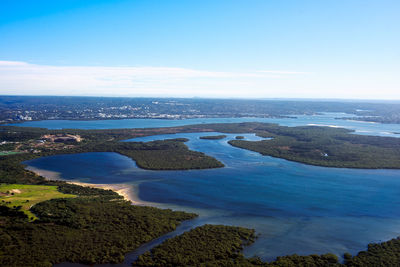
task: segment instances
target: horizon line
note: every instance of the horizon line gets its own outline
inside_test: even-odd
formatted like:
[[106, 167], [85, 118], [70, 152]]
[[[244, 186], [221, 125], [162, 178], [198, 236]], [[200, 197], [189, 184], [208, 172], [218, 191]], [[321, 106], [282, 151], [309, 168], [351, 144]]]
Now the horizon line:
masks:
[[400, 104], [400, 99], [373, 99], [351, 98], [296, 98], [278, 97], [264, 98], [255, 98], [233, 97], [214, 97], [194, 96], [190, 97], [168, 96], [120, 96], [98, 95], [52, 95], [42, 94], [36, 95], [14, 94], [0, 94], [0, 97], [62, 97], [101, 98], [138, 98], [161, 99], [193, 99], [216, 100], [254, 100], [261, 101], [265, 100], [270, 101], [312, 101], [325, 101], [332, 102], [336, 101], [341, 102], [341, 101], [346, 102], [366, 102], [370, 101], [377, 102], [399, 102]]

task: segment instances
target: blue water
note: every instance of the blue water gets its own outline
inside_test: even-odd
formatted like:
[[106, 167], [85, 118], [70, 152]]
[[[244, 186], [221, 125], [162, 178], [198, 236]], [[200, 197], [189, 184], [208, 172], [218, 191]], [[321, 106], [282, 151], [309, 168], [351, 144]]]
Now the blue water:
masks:
[[[223, 162], [227, 167], [217, 169], [181, 171], [152, 171], [139, 169], [131, 159], [114, 153], [87, 153], [71, 155], [62, 155], [40, 158], [27, 162], [28, 166], [60, 173], [60, 178], [68, 180], [76, 180], [93, 183], [128, 183], [138, 187], [138, 197], [153, 206], [198, 212], [202, 223], [237, 225], [254, 228], [260, 236], [255, 243], [244, 250], [247, 256], [259, 256], [265, 260], [272, 260], [277, 256], [291, 254], [319, 254], [331, 252], [340, 256], [345, 252], [355, 253], [366, 248], [367, 243], [387, 240], [400, 235], [400, 170], [363, 170], [316, 167], [265, 156], [249, 151], [230, 146], [227, 142], [237, 136], [229, 133], [227, 138], [220, 140], [203, 140], [198, 137], [205, 135], [214, 135], [219, 133], [187, 133], [183, 134], [161, 135], [131, 139], [131, 141], [148, 141], [160, 139], [183, 137], [191, 139], [186, 144], [193, 150], [205, 152]], [[254, 134], [245, 134], [246, 140], [259, 140]]]
[[55, 120], [31, 121], [9, 125], [29, 127], [38, 127], [52, 129], [106, 129], [129, 128], [140, 128], [171, 127], [195, 124], [214, 123], [254, 122], [258, 122], [275, 123], [286, 126], [316, 125], [342, 127], [355, 130], [359, 134], [400, 137], [400, 134], [395, 134], [400, 132], [400, 124], [383, 124], [358, 121], [338, 120], [334, 118], [349, 117], [355, 117], [355, 115], [340, 113], [327, 113], [319, 115], [296, 115], [296, 118], [204, 118], [177, 120], [149, 119], [135, 119], [113, 120], [99, 120], [87, 121], [65, 120]]

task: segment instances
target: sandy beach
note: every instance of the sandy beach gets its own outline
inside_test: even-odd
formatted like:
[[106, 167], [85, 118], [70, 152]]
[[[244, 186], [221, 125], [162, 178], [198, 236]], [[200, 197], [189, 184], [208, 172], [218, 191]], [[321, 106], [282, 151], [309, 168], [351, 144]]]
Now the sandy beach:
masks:
[[107, 190], [111, 190], [115, 192], [124, 197], [124, 199], [131, 202], [132, 204], [137, 205], [145, 205], [145, 203], [139, 200], [137, 196], [136, 195], [136, 191], [133, 185], [127, 184], [96, 184], [81, 182], [77, 182], [65, 181], [68, 183], [77, 185], [103, 189]]
[[134, 205], [145, 205], [146, 203], [140, 200], [137, 195], [137, 190], [136, 185], [128, 184], [95, 184], [91, 183], [79, 182], [64, 180], [60, 178], [60, 173], [46, 170], [39, 169], [34, 167], [28, 166], [26, 169], [46, 178], [49, 180], [59, 180], [64, 181], [68, 183], [77, 185], [103, 189], [108, 190], [112, 190], [120, 195], [124, 197], [125, 200], [130, 201]]

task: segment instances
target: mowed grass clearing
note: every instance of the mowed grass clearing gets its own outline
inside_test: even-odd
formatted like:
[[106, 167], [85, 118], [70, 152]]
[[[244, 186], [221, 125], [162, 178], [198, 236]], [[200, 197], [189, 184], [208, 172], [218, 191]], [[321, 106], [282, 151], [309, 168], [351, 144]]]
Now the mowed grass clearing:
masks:
[[69, 198], [76, 197], [75, 195], [62, 193], [57, 190], [57, 186], [34, 185], [12, 184], [0, 184], [0, 205], [5, 205], [11, 207], [16, 207], [21, 206], [21, 210], [32, 220], [38, 219], [30, 210], [32, 206], [40, 202], [52, 199], [59, 198]]
[[19, 154], [23, 152], [8, 151], [0, 151], [0, 156], [4, 156], [18, 154]]

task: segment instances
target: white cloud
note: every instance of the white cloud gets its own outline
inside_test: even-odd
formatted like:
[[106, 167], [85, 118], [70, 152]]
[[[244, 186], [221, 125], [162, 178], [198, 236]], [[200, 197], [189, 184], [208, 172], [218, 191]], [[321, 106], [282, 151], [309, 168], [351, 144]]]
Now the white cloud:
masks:
[[37, 94], [70, 95], [74, 94], [85, 95], [125, 95], [140, 96], [151, 95], [186, 96], [225, 95], [240, 89], [254, 87], [257, 79], [265, 79], [280, 78], [281, 76], [275, 74], [256, 72], [229, 72], [207, 71], [182, 68], [166, 67], [113, 67], [91, 66], [52, 66], [31, 64], [23, 62], [11, 61], [0, 61], [0, 94]]
[[382, 88], [383, 78], [371, 75], [367, 79], [355, 78], [347, 73], [340, 74], [303, 72], [299, 71], [265, 70], [259, 70], [243, 72], [211, 71], [171, 67], [130, 67], [126, 66], [118, 67], [90, 66], [55, 66], [31, 64], [17, 61], [0, 61], [0, 94], [31, 95], [82, 95], [105, 96], [146, 96], [169, 97], [212, 97], [273, 98], [279, 97], [302, 98], [359, 98], [400, 99], [398, 83], [385, 79], [386, 88]]
[[264, 73], [281, 74], [311, 74], [313, 73], [307, 72], [303, 72], [291, 71], [287, 71], [271, 70], [261, 70], [256, 72], [260, 73]]

